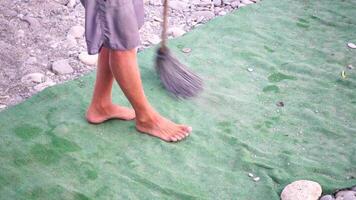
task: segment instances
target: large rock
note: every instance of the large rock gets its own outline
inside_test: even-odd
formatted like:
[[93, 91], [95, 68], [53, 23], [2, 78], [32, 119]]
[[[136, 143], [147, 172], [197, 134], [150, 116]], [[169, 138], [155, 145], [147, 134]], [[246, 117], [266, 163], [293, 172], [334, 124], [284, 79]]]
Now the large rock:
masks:
[[321, 186], [317, 183], [312, 181], [304, 180], [298, 180], [286, 186], [283, 190], [281, 194], [281, 200], [318, 200], [321, 195], [322, 191]]
[[87, 65], [96, 65], [97, 63], [98, 57], [97, 53], [96, 55], [90, 55], [86, 52], [83, 52], [78, 55], [78, 59], [83, 63]]
[[52, 67], [52, 71], [57, 74], [68, 74], [73, 72], [74, 71], [72, 67], [69, 64], [68, 60], [67, 59], [63, 59], [61, 60], [60, 60], [53, 62]]

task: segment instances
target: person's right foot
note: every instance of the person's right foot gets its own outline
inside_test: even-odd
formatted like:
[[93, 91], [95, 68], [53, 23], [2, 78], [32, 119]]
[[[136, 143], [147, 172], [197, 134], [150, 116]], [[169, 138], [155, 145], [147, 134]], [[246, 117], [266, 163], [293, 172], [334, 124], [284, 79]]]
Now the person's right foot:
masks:
[[176, 142], [181, 140], [189, 135], [192, 130], [192, 128], [188, 126], [184, 125], [176, 124], [169, 120], [163, 117], [158, 114], [154, 114], [154, 116], [152, 117], [146, 118], [144, 119], [140, 118], [136, 118], [136, 129], [141, 132], [157, 137], [165, 141], [170, 142]]

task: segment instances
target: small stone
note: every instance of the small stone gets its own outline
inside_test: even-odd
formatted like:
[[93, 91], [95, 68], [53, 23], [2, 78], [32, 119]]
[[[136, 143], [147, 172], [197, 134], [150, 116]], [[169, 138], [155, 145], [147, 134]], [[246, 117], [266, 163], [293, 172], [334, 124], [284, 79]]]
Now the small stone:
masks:
[[249, 0], [241, 0], [240, 2], [246, 5], [251, 4], [253, 4], [253, 2]]
[[255, 177], [252, 179], [256, 182], [260, 180], [260, 177]]
[[356, 191], [356, 186], [354, 186], [350, 189], [353, 191]]
[[55, 82], [54, 82], [50, 79], [48, 77], [46, 81], [35, 86], [34, 87], [35, 90], [37, 91], [41, 91], [46, 88], [50, 86], [56, 85], [55, 84]]
[[181, 11], [189, 7], [190, 6], [186, 3], [181, 1], [174, 0], [169, 2], [169, 7], [175, 10], [179, 10]]
[[35, 64], [37, 62], [37, 58], [32, 56], [28, 58], [25, 62], [27, 64]]
[[320, 200], [335, 200], [335, 198], [333, 196], [329, 195], [325, 195], [321, 197]]
[[348, 190], [345, 190], [337, 192], [335, 196], [336, 198], [336, 200], [356, 200], [356, 191]]
[[17, 37], [21, 38], [25, 36], [25, 34], [24, 30], [20, 29], [19, 29], [16, 34]]
[[155, 16], [154, 15], [153, 20], [158, 22], [162, 22], [164, 21], [160, 18]]
[[0, 104], [0, 109], [3, 109], [7, 107], [8, 106]]
[[33, 17], [27, 16], [26, 16], [21, 19], [25, 21], [30, 25], [30, 26], [32, 30], [36, 30], [40, 28], [41, 26], [41, 25], [37, 19]]
[[253, 68], [248, 68], [246, 69], [250, 72], [253, 72], [254, 71]]
[[148, 42], [151, 44], [156, 44], [160, 43], [161, 40], [160, 37], [159, 37], [156, 35], [150, 35], [152, 36], [148, 38]]
[[179, 37], [185, 34], [186, 32], [182, 29], [178, 27], [173, 27], [168, 30], [168, 34], [173, 36], [174, 37]]
[[189, 48], [184, 48], [183, 47], [182, 52], [187, 53], [189, 53], [193, 50]]
[[284, 107], [284, 102], [280, 101], [275, 104], [279, 107]]
[[213, 0], [214, 7], [215, 6], [221, 6], [222, 4], [222, 0]]
[[249, 178], [250, 177], [254, 177], [255, 176], [251, 173], [248, 173]]
[[149, 4], [155, 6], [161, 6], [162, 4], [161, 0], [149, 0]]
[[214, 12], [208, 11], [197, 11], [192, 14], [192, 18], [197, 20], [198, 21], [202, 21], [200, 20], [199, 19], [201, 18], [207, 20], [209, 20], [215, 17], [215, 16]]
[[71, 27], [69, 31], [68, 30], [68, 34], [67, 36], [69, 35], [74, 37], [75, 38], [80, 38], [84, 35], [85, 31], [85, 28], [82, 26], [79, 25]]
[[356, 49], [356, 44], [352, 43], [348, 43], [347, 45], [349, 48]]
[[97, 63], [98, 57], [97, 53], [96, 55], [89, 55], [88, 52], [83, 52], [78, 55], [78, 59], [83, 63], [87, 65], [96, 65]]
[[281, 200], [317, 200], [321, 195], [322, 191], [321, 186], [317, 183], [312, 181], [306, 180], [298, 180], [286, 186], [283, 190], [281, 194]]
[[69, 0], [66, 6], [70, 8], [73, 8], [76, 4], [76, 0]]
[[235, 1], [231, 3], [231, 7], [234, 8], [238, 8], [241, 3], [239, 2], [241, 1]]
[[67, 59], [63, 59], [61, 60], [60, 60], [53, 62], [52, 67], [52, 71], [57, 74], [64, 74], [73, 73], [74, 70], [73, 69], [69, 64], [68, 60]]
[[218, 14], [221, 16], [223, 16], [227, 14], [226, 11], [220, 11]]
[[352, 66], [351, 64], [346, 67], [349, 69], [354, 69], [353, 64]]
[[26, 84], [41, 83], [44, 81], [44, 75], [41, 73], [31, 73], [26, 75], [21, 78], [21, 82], [25, 83]]

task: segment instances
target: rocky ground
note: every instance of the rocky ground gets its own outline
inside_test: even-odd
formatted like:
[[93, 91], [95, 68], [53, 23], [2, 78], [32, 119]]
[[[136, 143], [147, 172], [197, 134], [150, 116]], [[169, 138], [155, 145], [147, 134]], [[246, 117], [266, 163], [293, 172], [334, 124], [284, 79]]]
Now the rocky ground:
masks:
[[[79, 77], [95, 69], [96, 56], [87, 55], [84, 35], [84, 9], [78, 0], [0, 0], [0, 111], [8, 107], [19, 103], [47, 87]], [[260, 1], [258, 0], [170, 0], [170, 37], [177, 37], [215, 17], [227, 14], [233, 10]], [[145, 0], [145, 23], [141, 30], [142, 49], [150, 46], [159, 42], [162, 7], [161, 0]]]

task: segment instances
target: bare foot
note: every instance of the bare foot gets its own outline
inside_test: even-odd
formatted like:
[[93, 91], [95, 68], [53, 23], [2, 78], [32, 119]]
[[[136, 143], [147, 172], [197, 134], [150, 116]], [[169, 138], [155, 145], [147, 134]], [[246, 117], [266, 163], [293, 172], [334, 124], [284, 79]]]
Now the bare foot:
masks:
[[128, 108], [112, 104], [110, 104], [106, 106], [95, 106], [91, 105], [88, 110], [86, 114], [86, 118], [89, 123], [98, 124], [110, 119], [112, 119], [131, 120], [135, 118], [135, 113], [133, 109]]
[[137, 119], [136, 122], [136, 129], [141, 132], [160, 138], [165, 141], [170, 142], [176, 142], [181, 140], [189, 135], [192, 130], [192, 128], [188, 126], [176, 124], [169, 120], [163, 117], [158, 114], [154, 114], [154, 117], [147, 118], [143, 120], [144, 119]]

